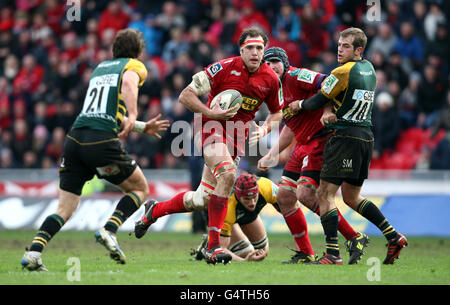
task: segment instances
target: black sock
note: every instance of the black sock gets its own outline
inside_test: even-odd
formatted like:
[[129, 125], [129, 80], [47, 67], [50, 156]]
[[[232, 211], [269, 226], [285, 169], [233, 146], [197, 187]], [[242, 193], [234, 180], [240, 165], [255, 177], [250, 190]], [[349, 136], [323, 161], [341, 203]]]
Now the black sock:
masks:
[[126, 220], [130, 216], [139, 208], [141, 204], [141, 199], [135, 194], [129, 191], [125, 196], [121, 198], [114, 212], [105, 225], [104, 228], [112, 233], [116, 233], [118, 229]]
[[31, 246], [29, 250], [34, 251], [42, 252], [44, 248], [50, 240], [61, 228], [65, 222], [60, 216], [56, 214], [52, 214], [47, 217], [42, 224], [39, 230], [35, 236], [32, 242]]
[[397, 234], [396, 230], [392, 227], [384, 216], [375, 204], [365, 198], [357, 207], [357, 212], [360, 214], [380, 229], [388, 241], [389, 239], [395, 238]]
[[337, 208], [331, 210], [321, 217], [321, 221], [325, 235], [326, 243], [326, 253], [336, 256], [339, 256], [338, 230], [338, 217]]

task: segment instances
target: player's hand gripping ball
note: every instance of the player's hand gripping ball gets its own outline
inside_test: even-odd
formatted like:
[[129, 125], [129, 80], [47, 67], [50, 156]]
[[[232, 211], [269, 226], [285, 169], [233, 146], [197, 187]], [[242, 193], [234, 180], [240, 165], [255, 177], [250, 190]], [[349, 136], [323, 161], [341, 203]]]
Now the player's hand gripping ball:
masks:
[[239, 107], [236, 107], [236, 112], [238, 111], [241, 105], [243, 101], [242, 95], [241, 95], [239, 91], [233, 89], [229, 89], [224, 91], [223, 91], [216, 95], [213, 99], [210, 104], [210, 108], [212, 109], [215, 107], [216, 103], [219, 103], [220, 108], [224, 110], [228, 109], [233, 108], [238, 105]]

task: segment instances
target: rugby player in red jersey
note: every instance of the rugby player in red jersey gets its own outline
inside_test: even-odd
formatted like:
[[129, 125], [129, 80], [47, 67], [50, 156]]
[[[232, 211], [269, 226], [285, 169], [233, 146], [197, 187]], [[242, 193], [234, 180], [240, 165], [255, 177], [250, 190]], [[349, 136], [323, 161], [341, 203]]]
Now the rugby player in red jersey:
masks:
[[[290, 67], [286, 52], [280, 47], [272, 47], [265, 51], [263, 58], [279, 77], [281, 81], [284, 101], [283, 108], [283, 117], [286, 124], [281, 132], [278, 143], [273, 146], [267, 155], [260, 159], [258, 163], [258, 168], [263, 171], [267, 171], [270, 166], [276, 165], [279, 153], [286, 149], [295, 139], [296, 143], [284, 168], [277, 195], [277, 201], [284, 217], [298, 248], [297, 252], [288, 263], [306, 263], [315, 260], [314, 252], [311, 246], [307, 231], [307, 224], [304, 216], [298, 204], [297, 200], [320, 216], [317, 193], [316, 192], [319, 185], [323, 150], [332, 131], [323, 126], [320, 121], [324, 110], [292, 112], [289, 106], [292, 102], [308, 98], [317, 92], [326, 75], [303, 68]], [[339, 212], [339, 231], [347, 240], [347, 248], [350, 254], [350, 263], [357, 263], [363, 253], [363, 249], [368, 242], [368, 237], [361, 233], [356, 232]]]
[[[157, 218], [168, 214], [208, 209], [208, 219], [209, 235], [206, 259], [208, 263], [228, 263], [232, 257], [220, 247], [219, 237], [227, 211], [228, 198], [234, 186], [239, 158], [244, 153], [245, 141], [254, 118], [262, 103], [266, 103], [270, 113], [262, 126], [255, 126], [256, 130], [252, 136], [256, 140], [269, 133], [273, 124], [278, 124], [281, 119], [282, 94], [278, 77], [274, 72], [263, 60], [264, 48], [268, 41], [267, 34], [256, 28], [249, 28], [242, 33], [239, 40], [240, 56], [228, 58], [212, 64], [193, 76], [193, 80], [180, 94], [179, 101], [194, 113], [201, 113], [201, 119], [194, 128], [194, 143], [201, 148], [205, 162], [200, 187], [195, 191], [183, 192], [169, 200], [159, 203], [151, 199], [145, 206], [145, 215], [135, 225], [135, 236], [141, 238], [150, 226]], [[243, 98], [242, 106], [224, 110], [219, 107], [218, 102], [211, 110], [210, 103], [217, 94], [228, 89], [234, 89], [240, 92]], [[208, 101], [206, 105], [202, 103], [199, 96], [209, 93]]]

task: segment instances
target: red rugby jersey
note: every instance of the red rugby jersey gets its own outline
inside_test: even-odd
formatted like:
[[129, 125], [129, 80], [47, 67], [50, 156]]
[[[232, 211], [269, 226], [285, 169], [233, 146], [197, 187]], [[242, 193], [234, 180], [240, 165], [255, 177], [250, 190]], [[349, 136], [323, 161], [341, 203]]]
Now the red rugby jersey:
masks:
[[282, 89], [284, 97], [283, 114], [286, 124], [293, 132], [296, 140], [299, 144], [303, 144], [309, 141], [310, 138], [325, 127], [320, 123], [320, 119], [323, 112], [322, 109], [314, 111], [308, 111], [302, 110], [295, 114], [290, 111], [289, 104], [297, 100], [307, 99], [316, 93], [320, 87], [320, 83], [326, 75], [303, 68], [290, 67], [282, 79]]
[[[243, 102], [240, 108], [234, 117], [228, 121], [241, 121], [245, 123], [254, 119], [256, 112], [260, 109], [262, 102], [266, 103], [270, 112], [273, 113], [277, 112], [281, 109], [283, 98], [281, 92], [279, 79], [273, 71], [264, 61], [256, 71], [250, 74], [241, 57], [236, 57], [228, 58], [212, 64], [208, 66], [205, 70], [211, 81], [211, 91], [208, 98], [207, 106], [209, 106], [214, 96], [223, 91], [229, 89], [234, 89], [240, 92], [243, 97]], [[209, 118], [203, 117], [203, 121], [209, 121]]]

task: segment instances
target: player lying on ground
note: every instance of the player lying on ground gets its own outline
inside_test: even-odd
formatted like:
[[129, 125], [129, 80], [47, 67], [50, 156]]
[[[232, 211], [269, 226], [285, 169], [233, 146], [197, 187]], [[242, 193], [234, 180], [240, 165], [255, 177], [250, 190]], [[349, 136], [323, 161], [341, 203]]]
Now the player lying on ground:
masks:
[[[263, 177], [258, 178], [250, 174], [245, 173], [240, 175], [236, 181], [233, 194], [229, 197], [227, 214], [221, 231], [220, 242], [222, 248], [231, 255], [233, 261], [261, 261], [266, 257], [269, 251], [269, 243], [264, 224], [259, 214], [266, 204], [270, 203], [279, 211], [278, 205], [276, 201], [276, 194], [279, 187], [270, 180]], [[202, 242], [198, 248], [191, 253], [198, 261], [204, 259], [204, 253], [207, 239], [207, 235], [205, 234]]]

